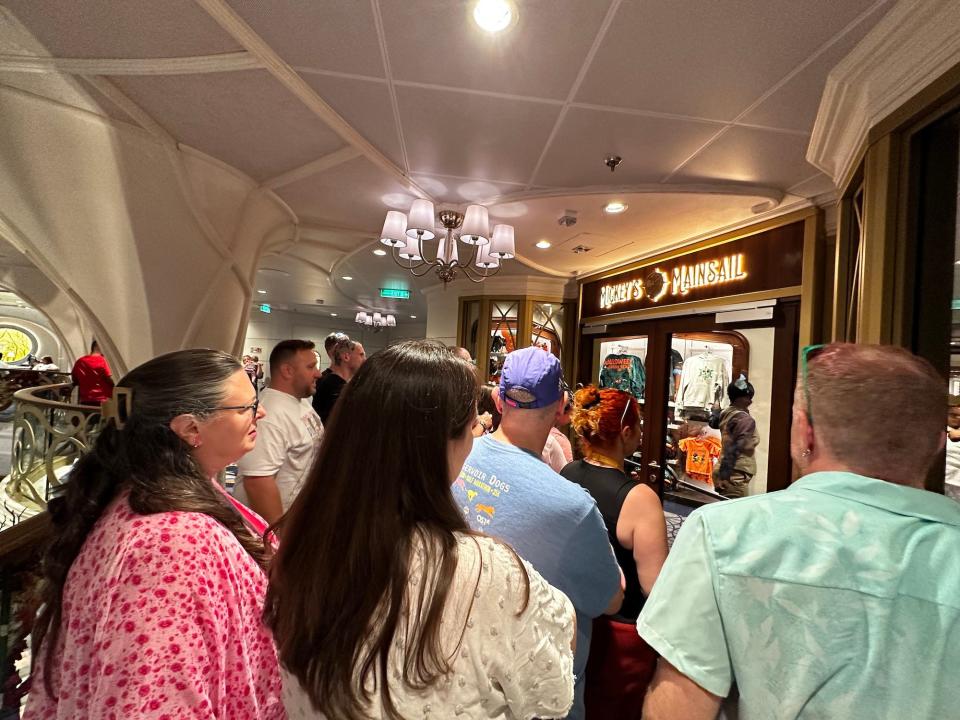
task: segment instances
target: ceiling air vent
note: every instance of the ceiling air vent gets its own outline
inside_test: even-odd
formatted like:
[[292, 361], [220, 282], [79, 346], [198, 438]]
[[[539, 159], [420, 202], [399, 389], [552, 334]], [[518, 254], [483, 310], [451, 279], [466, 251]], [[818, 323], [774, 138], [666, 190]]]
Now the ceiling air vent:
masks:
[[584, 245], [578, 245], [572, 248], [572, 252], [576, 254], [581, 254], [592, 251], [592, 248]]

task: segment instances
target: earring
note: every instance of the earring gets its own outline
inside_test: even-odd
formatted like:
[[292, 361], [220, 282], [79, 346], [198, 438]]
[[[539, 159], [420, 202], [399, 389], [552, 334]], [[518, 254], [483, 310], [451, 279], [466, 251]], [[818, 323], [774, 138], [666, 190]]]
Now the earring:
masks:
[[199, 448], [201, 443], [200, 443], [199, 439], [195, 441], [192, 446], [194, 448]]
[[809, 457], [812, 453], [811, 449], [807, 448], [802, 451], [800, 455], [804, 458]]

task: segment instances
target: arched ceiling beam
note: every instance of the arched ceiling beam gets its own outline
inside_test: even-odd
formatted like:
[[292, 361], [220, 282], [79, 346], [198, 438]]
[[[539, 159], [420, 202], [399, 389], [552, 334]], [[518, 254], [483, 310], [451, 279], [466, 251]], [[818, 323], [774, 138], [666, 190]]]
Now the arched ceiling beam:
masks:
[[197, 4], [201, 7], [232, 37], [243, 47], [257, 58], [265, 69], [269, 72], [346, 142], [357, 149], [372, 162], [419, 197], [430, 198], [429, 194], [354, 128], [341, 116], [289, 65], [229, 6], [225, 0], [196, 0]]
[[327, 170], [361, 156], [362, 152], [354, 146], [349, 145], [336, 151], [269, 179], [262, 183], [262, 187], [274, 190]]
[[0, 55], [0, 71], [27, 73], [52, 73], [57, 72], [82, 75], [138, 76], [151, 75], [174, 75], [240, 71], [262, 68], [260, 61], [248, 51], [213, 55], [167, 58], [139, 58], [133, 59], [111, 58], [99, 59]]

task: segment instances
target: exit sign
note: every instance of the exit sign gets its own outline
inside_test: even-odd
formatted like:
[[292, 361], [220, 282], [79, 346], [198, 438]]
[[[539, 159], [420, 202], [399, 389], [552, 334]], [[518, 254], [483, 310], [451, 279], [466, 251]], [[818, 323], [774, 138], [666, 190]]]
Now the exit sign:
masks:
[[268, 304], [262, 304], [258, 307], [262, 313], [269, 314], [271, 313], [271, 306]]
[[409, 290], [404, 289], [380, 288], [380, 296], [384, 298], [405, 299], [409, 299], [411, 294]]

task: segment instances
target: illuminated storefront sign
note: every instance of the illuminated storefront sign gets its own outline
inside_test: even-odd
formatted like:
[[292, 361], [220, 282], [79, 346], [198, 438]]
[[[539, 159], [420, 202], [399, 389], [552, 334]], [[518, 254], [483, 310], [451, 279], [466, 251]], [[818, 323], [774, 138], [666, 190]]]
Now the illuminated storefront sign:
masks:
[[609, 309], [619, 304], [648, 298], [650, 302], [657, 303], [669, 294], [673, 296], [685, 296], [692, 290], [740, 281], [747, 277], [745, 256], [742, 252], [720, 258], [689, 264], [681, 264], [665, 270], [658, 267], [653, 268], [646, 276], [600, 287], [599, 303], [602, 310]]
[[802, 278], [804, 237], [803, 220], [715, 244], [702, 246], [683, 254], [674, 254], [650, 261], [627, 266], [622, 270], [584, 281], [581, 287], [581, 318], [602, 318], [606, 316], [775, 290], [800, 288]]

